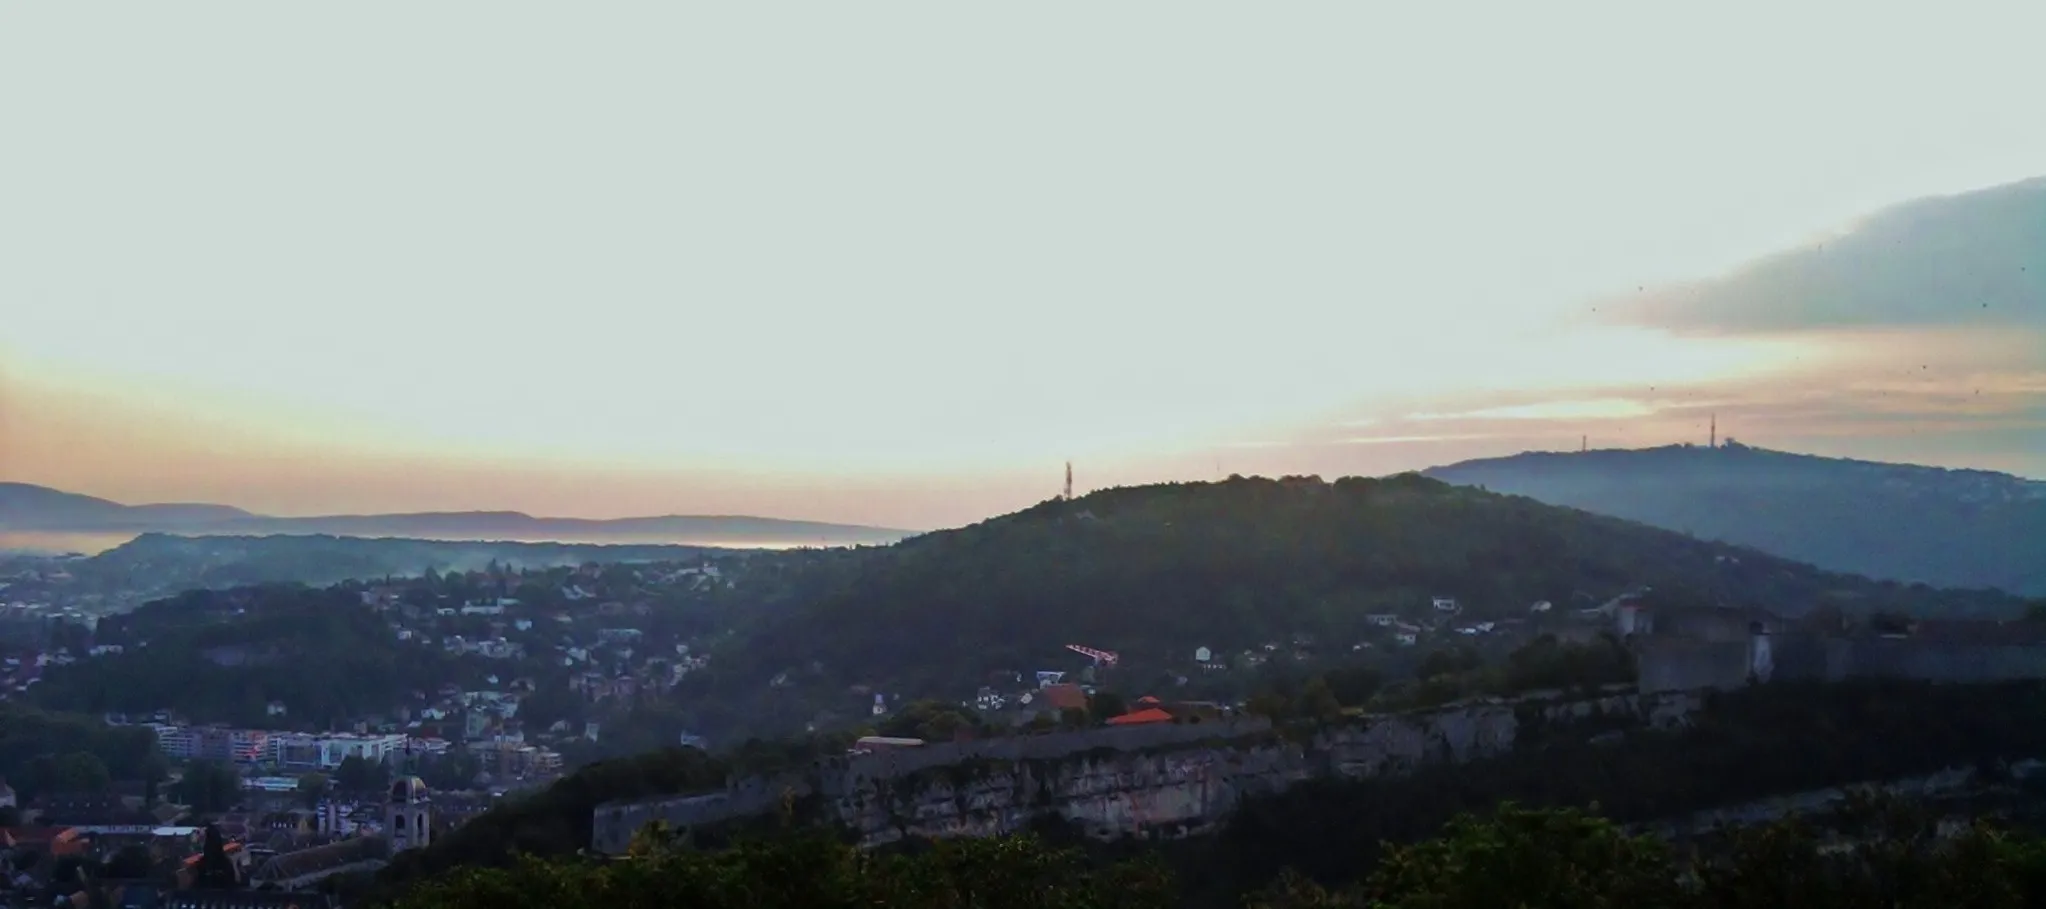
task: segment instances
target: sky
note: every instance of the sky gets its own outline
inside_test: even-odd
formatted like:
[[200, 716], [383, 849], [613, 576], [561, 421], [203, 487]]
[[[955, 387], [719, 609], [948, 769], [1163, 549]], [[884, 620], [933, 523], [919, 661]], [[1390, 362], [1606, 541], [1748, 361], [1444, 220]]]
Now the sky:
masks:
[[1750, 445], [2046, 475], [2046, 183], [2046, 118], [2035, 115], [2046, 63], [2030, 45], [2046, 17], [2022, 4], [1721, 3], [1680, 10], [1628, 3], [1135, 3], [997, 8], [951, 4], [365, 3], [326, 8], [226, 2], [147, 7], [76, 3], [0, 7], [0, 476], [128, 501], [214, 501], [279, 515], [496, 508], [569, 516], [742, 513], [925, 529], [971, 522], [1055, 495], [1069, 459], [1079, 488], [1238, 474], [1379, 474], [1513, 451], [1702, 442], [1709, 419]]

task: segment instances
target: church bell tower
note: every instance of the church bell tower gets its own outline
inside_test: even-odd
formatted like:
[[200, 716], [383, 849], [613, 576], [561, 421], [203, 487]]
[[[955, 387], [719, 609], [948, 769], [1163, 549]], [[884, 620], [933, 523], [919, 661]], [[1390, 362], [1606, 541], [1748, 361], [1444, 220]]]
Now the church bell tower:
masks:
[[385, 832], [392, 854], [429, 845], [431, 837], [431, 803], [428, 786], [417, 777], [403, 777], [393, 782], [385, 810]]

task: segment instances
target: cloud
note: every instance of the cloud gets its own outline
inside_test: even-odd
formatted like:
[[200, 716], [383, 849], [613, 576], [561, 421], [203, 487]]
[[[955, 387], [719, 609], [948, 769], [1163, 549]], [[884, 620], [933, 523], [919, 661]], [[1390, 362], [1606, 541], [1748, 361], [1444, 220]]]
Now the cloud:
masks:
[[1428, 421], [1457, 420], [1473, 421], [1496, 420], [1559, 420], [1582, 419], [1598, 420], [1643, 417], [1653, 415], [1657, 408], [1651, 404], [1631, 398], [1612, 397], [1586, 400], [1563, 400], [1497, 407], [1453, 413], [1425, 413], [1409, 415], [1406, 419]]
[[1957, 195], [1922, 199], [1883, 210], [1821, 240], [1759, 260], [1726, 276], [1641, 293], [1599, 307], [1606, 316], [1622, 322], [1686, 332], [1746, 334], [1879, 326], [1912, 327], [2021, 327], [2046, 330], [2046, 202], [2046, 177]]
[[1343, 445], [1372, 445], [1426, 443], [1483, 439], [1490, 437], [1480, 433], [1457, 434], [1408, 435], [1371, 437], [1353, 437], [1340, 440]]

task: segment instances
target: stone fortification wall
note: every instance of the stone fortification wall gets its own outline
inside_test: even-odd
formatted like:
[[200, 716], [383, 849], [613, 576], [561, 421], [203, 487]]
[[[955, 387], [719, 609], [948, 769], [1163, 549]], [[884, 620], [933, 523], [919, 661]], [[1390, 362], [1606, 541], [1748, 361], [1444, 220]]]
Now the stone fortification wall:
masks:
[[[1883, 781], [1876, 780], [1781, 795], [1631, 826], [1632, 832], [1653, 834], [1665, 839], [1675, 839], [1713, 832], [1717, 829], [1765, 824], [1790, 817], [1807, 816], [1836, 810], [1843, 806], [1851, 793], [1877, 793], [1928, 801], [1988, 788], [1999, 783], [1985, 778], [1976, 766], [1954, 766], [1933, 774]], [[2046, 768], [2046, 762], [2028, 759], [2010, 764], [2010, 779], [2029, 780]]]
[[1660, 692], [1702, 689], [1727, 689], [1747, 684], [1753, 667], [1751, 644], [1747, 641], [1708, 642], [1679, 639], [1648, 638], [1638, 643], [1635, 648], [1640, 689], [1645, 692]]
[[1884, 638], [1861, 638], [1831, 650], [1828, 669], [1830, 679], [1865, 677], [1911, 678], [1943, 682], [1986, 682], [2046, 678], [2046, 647], [2031, 645], [1971, 645]]
[[2046, 647], [2022, 644], [1976, 644], [1879, 637], [1830, 637], [1806, 634], [1762, 635], [1747, 642], [1708, 642], [1650, 637], [1635, 642], [1641, 691], [1658, 692], [1690, 689], [1732, 689], [1748, 684], [1751, 679], [1837, 682], [1857, 678], [1890, 678], [1962, 683], [2046, 678]]
[[603, 805], [595, 811], [593, 847], [597, 852], [621, 852], [641, 826], [656, 819], [679, 829], [772, 812], [787, 798], [819, 795], [829, 818], [856, 831], [862, 843], [873, 846], [909, 837], [989, 835], [1020, 830], [1038, 817], [1058, 816], [1102, 837], [1136, 834], [1178, 836], [1206, 830], [1223, 819], [1242, 799], [1327, 775], [1356, 778], [1404, 774], [1426, 765], [1467, 761], [1511, 751], [1526, 720], [1559, 727], [1594, 718], [1625, 725], [1667, 727], [1683, 723], [1700, 703], [1688, 692], [1643, 696], [1626, 693], [1587, 699], [1530, 699], [1476, 703], [1400, 715], [1374, 716], [1322, 731], [1308, 742], [1281, 738], [1263, 721], [1105, 729], [836, 757], [816, 763], [805, 774], [742, 781], [724, 792]]

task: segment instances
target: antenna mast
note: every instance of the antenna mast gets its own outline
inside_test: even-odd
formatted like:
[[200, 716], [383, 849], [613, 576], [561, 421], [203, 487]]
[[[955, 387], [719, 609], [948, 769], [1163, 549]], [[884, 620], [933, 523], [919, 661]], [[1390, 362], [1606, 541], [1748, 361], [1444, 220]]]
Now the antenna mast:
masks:
[[1069, 460], [1065, 466], [1065, 477], [1063, 493], [1063, 499], [1070, 500], [1073, 498], [1072, 475], [1072, 466]]
[[1716, 412], [1711, 415], [1708, 446], [1710, 448], [1716, 448]]

